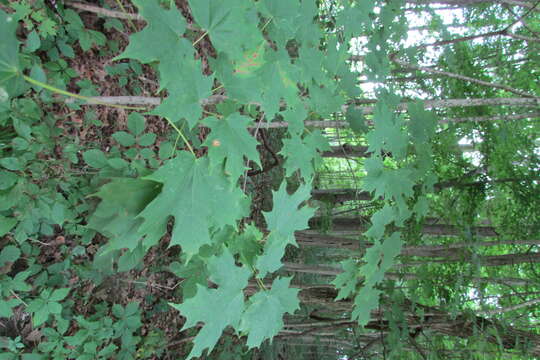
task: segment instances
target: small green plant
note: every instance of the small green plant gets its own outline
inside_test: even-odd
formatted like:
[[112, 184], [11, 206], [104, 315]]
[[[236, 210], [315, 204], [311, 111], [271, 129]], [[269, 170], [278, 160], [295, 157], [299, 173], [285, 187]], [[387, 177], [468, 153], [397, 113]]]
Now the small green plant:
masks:
[[32, 323], [35, 328], [46, 322], [50, 315], [57, 317], [61, 317], [62, 308], [61, 301], [64, 300], [69, 293], [70, 289], [66, 288], [53, 290], [46, 288], [40, 293], [39, 297], [28, 303], [26, 310], [32, 314]]

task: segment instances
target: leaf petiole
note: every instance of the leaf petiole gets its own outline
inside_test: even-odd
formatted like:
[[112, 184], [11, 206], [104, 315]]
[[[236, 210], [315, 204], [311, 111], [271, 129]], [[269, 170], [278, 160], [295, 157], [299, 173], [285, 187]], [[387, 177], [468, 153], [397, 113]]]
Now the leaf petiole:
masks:
[[195, 156], [197, 156], [196, 155], [193, 148], [185, 136], [182, 132], [171, 120], [166, 117], [165, 118], [166, 120], [169, 124], [177, 133], [182, 139], [185, 143], [191, 153]]

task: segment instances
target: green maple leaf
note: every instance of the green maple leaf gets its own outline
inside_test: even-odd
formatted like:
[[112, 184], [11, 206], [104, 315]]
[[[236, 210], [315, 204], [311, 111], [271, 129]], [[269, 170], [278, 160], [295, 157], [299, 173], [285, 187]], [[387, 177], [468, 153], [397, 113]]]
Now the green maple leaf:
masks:
[[207, 285], [208, 271], [206, 265], [202, 257], [197, 256], [187, 263], [173, 262], [168, 266], [168, 270], [175, 274], [177, 276], [184, 279], [181, 283], [182, 295], [184, 300], [191, 298], [196, 295], [197, 289], [197, 285]]
[[394, 221], [397, 214], [397, 208], [393, 207], [386, 203], [383, 208], [377, 211], [376, 213], [372, 215], [371, 220], [372, 225], [365, 233], [365, 235], [374, 238], [379, 239], [385, 234], [386, 226]]
[[390, 121], [380, 121], [375, 124], [375, 128], [367, 134], [367, 138], [370, 145], [369, 150], [376, 153], [377, 149], [382, 150], [390, 151], [394, 157], [401, 159], [405, 156], [408, 143], [408, 139], [406, 134], [402, 129], [402, 124], [397, 124]]
[[289, 39], [293, 38], [300, 25], [300, 23], [303, 19], [299, 1], [295, 0], [296, 1], [289, 1], [285, 2], [279, 1], [272, 1], [260, 2], [260, 10], [267, 16], [272, 18], [272, 25], [278, 29], [282, 38], [281, 40], [284, 42]]
[[366, 262], [360, 267], [359, 272], [362, 276], [365, 276], [364, 285], [365, 287], [374, 286], [382, 281], [383, 281], [385, 272], [394, 264], [395, 257], [400, 253], [402, 245], [401, 234], [400, 232], [395, 232], [382, 242], [378, 240], [374, 241], [373, 246], [367, 249], [363, 259]]
[[220, 53], [217, 59], [210, 58], [209, 62], [216, 75], [227, 90], [227, 94], [230, 98], [242, 103], [251, 103], [249, 102], [261, 103], [262, 99], [260, 90], [263, 86], [262, 80], [257, 76], [252, 76], [246, 77], [237, 72], [233, 64], [235, 62], [224, 53]]
[[265, 65], [256, 73], [261, 80], [262, 86], [259, 92], [262, 92], [262, 107], [264, 111], [269, 118], [273, 118], [280, 108], [282, 98], [290, 106], [298, 105], [297, 84], [300, 80], [293, 75], [298, 72], [297, 66], [290, 64], [290, 59], [286, 51], [282, 49], [277, 51], [270, 50], [265, 53]]
[[358, 267], [357, 262], [353, 259], [348, 259], [341, 262], [341, 265], [343, 269], [343, 272], [337, 275], [335, 279], [331, 282], [339, 291], [335, 301], [345, 299], [355, 292], [358, 282]]
[[337, 19], [337, 23], [340, 27], [342, 26], [345, 32], [350, 36], [358, 36], [367, 28], [371, 25], [370, 12], [372, 14], [375, 3], [375, 1], [367, 1], [355, 2], [350, 4], [346, 4], [346, 9], [340, 13]]
[[187, 318], [182, 330], [195, 326], [199, 322], [205, 323], [194, 340], [194, 346], [187, 359], [200, 356], [205, 349], [212, 350], [219, 339], [224, 329], [228, 326], [237, 328], [245, 308], [243, 290], [247, 285], [252, 272], [244, 267], [237, 267], [233, 257], [226, 248], [221, 256], [212, 256], [208, 261], [208, 267], [211, 281], [218, 285], [218, 289], [209, 289], [197, 284], [197, 292], [195, 296], [187, 300], [182, 304], [169, 304], [180, 312]]
[[283, 118], [288, 124], [288, 129], [289, 133], [294, 134], [299, 134], [303, 132], [305, 128], [304, 122], [308, 117], [308, 113], [304, 105], [301, 103], [294, 107], [288, 106], [286, 110], [280, 113]]
[[437, 126], [437, 119], [435, 115], [432, 111], [425, 111], [423, 102], [419, 101], [419, 102], [409, 104], [408, 108], [407, 110], [410, 116], [410, 121], [408, 125], [411, 140], [417, 147], [421, 148], [430, 142], [431, 138], [435, 135], [435, 131]]
[[18, 26], [17, 19], [1, 10], [0, 11], [0, 34], [2, 34], [2, 41], [0, 41], [0, 103], [7, 100], [8, 96], [13, 97], [21, 94], [24, 90], [24, 81], [19, 75], [19, 60], [18, 56], [19, 46], [19, 42], [16, 37], [16, 30]]
[[322, 35], [319, 26], [314, 24], [313, 19], [317, 17], [318, 9], [315, 2], [293, 0], [295, 1], [270, 1], [256, 2], [259, 6], [259, 11], [268, 18], [272, 19], [267, 28], [269, 35], [278, 45], [285, 46], [288, 40], [293, 38], [300, 44], [306, 43], [309, 44], [317, 43]]
[[[169, 96], [157, 107], [150, 113], [160, 116], [168, 118], [175, 122], [182, 118], [186, 119], [190, 128], [194, 127], [202, 114], [201, 100], [211, 97], [214, 78], [213, 76], [204, 76], [201, 71], [201, 62], [186, 57], [182, 62], [166, 62], [160, 65], [161, 83], [162, 88], [167, 87]], [[164, 79], [169, 79], [165, 83]]]
[[253, 3], [240, 0], [230, 0], [226, 2], [210, 0], [190, 0], [189, 3], [192, 14], [197, 24], [207, 32], [212, 42], [212, 44], [218, 51], [227, 53], [232, 59], [241, 61], [243, 56], [244, 52], [255, 48], [264, 41], [264, 40], [258, 28], [258, 19]]
[[356, 296], [354, 302], [354, 309], [350, 318], [357, 320], [360, 326], [365, 326], [370, 319], [371, 311], [377, 308], [379, 304], [379, 297], [382, 292], [374, 287], [384, 280], [385, 272], [389, 270], [395, 263], [395, 259], [401, 251], [402, 246], [401, 233], [395, 231], [392, 235], [385, 239], [383, 243], [379, 241], [375, 241], [372, 247], [367, 250], [363, 259], [366, 263], [360, 267], [359, 272], [365, 279], [362, 287]]
[[248, 348], [259, 347], [265, 339], [272, 339], [283, 327], [283, 315], [286, 313], [293, 314], [299, 307], [298, 293], [299, 289], [290, 288], [289, 285], [292, 278], [276, 278], [273, 282], [271, 289], [261, 291], [250, 297], [249, 304], [242, 317], [239, 330], [248, 334], [247, 344]]
[[261, 240], [263, 236], [259, 229], [252, 224], [248, 224], [242, 233], [233, 235], [228, 237], [227, 242], [228, 247], [233, 254], [239, 254], [239, 259], [242, 263], [251, 267], [254, 267], [257, 256], [259, 255], [262, 249], [262, 245]]
[[[98, 192], [94, 195], [102, 200], [91, 217], [87, 226], [97, 231], [110, 238], [108, 242], [105, 246], [107, 250], [105, 252], [126, 248], [132, 251], [136, 248], [142, 237], [138, 230], [142, 220], [135, 217], [159, 194], [162, 187], [160, 183], [141, 179], [123, 178], [117, 178], [102, 186]], [[145, 239], [145, 243], [147, 248], [157, 242], [166, 229], [163, 227], [155, 236]]]
[[210, 228], [219, 228], [229, 224], [235, 227], [238, 220], [246, 215], [247, 205], [245, 196], [241, 190], [233, 186], [229, 179], [211, 165], [206, 157], [197, 159], [191, 154], [184, 152], [178, 156], [168, 161], [155, 172], [144, 179], [158, 182], [163, 184], [162, 192], [137, 216], [144, 219], [139, 231], [144, 234], [151, 235], [160, 230], [167, 222], [168, 216], [173, 216], [175, 220], [170, 245], [180, 245], [188, 257], [198, 253], [200, 246], [211, 243]]
[[395, 258], [400, 254], [402, 247], [403, 243], [400, 232], [394, 232], [388, 237], [384, 241], [381, 246], [382, 258], [381, 262], [379, 266], [381, 271], [385, 272], [393, 266], [395, 262]]
[[351, 319], [358, 321], [359, 326], [364, 326], [370, 321], [371, 317], [371, 311], [377, 308], [379, 304], [379, 299], [381, 291], [375, 288], [371, 287], [362, 287], [359, 291], [354, 300], [354, 308], [351, 314]]
[[210, 127], [211, 131], [203, 145], [208, 147], [208, 153], [211, 163], [216, 164], [221, 164], [226, 158], [225, 170], [235, 181], [246, 169], [244, 158], [243, 156], [261, 166], [257, 149], [257, 142], [253, 136], [251, 136], [247, 130], [247, 126], [251, 123], [251, 119], [238, 113], [234, 113], [223, 119], [218, 119], [214, 117], [209, 117], [204, 120], [204, 125]]
[[406, 155], [408, 143], [408, 135], [403, 129], [403, 118], [395, 113], [395, 109], [399, 102], [399, 97], [389, 94], [384, 90], [380, 95], [380, 100], [375, 107], [373, 118], [374, 124], [374, 129], [366, 135], [369, 143], [369, 151], [378, 154], [383, 150], [390, 151], [394, 159], [403, 159]]
[[319, 130], [315, 130], [302, 139], [298, 136], [292, 136], [291, 138], [283, 140], [283, 147], [280, 154], [286, 157], [286, 160], [284, 166], [286, 170], [286, 176], [291, 176], [295, 171], [300, 170], [303, 177], [307, 179], [311, 178], [314, 172], [314, 167], [319, 165], [321, 161], [321, 158], [318, 151], [331, 150], [328, 142]]
[[275, 271], [281, 267], [281, 259], [288, 244], [296, 245], [294, 232], [308, 228], [308, 220], [313, 216], [315, 209], [306, 206], [299, 208], [302, 203], [310, 198], [311, 184], [301, 185], [294, 194], [289, 195], [286, 190], [286, 182], [283, 182], [278, 191], [273, 193], [273, 208], [271, 212], [264, 212], [264, 216], [270, 233], [264, 248], [264, 253], [258, 258], [256, 267], [259, 271], [259, 277], [264, 277], [266, 273]]
[[405, 198], [413, 195], [413, 190], [414, 182], [411, 180], [412, 170], [404, 168], [394, 169], [385, 168], [382, 160], [378, 157], [372, 157], [365, 160], [365, 168], [367, 171], [367, 175], [364, 179], [363, 188], [367, 191], [375, 191], [375, 197], [379, 197], [381, 196], [396, 201], [399, 209], [407, 209]]
[[139, 14], [147, 21], [147, 26], [141, 31], [131, 35], [129, 44], [123, 53], [113, 60], [128, 58], [136, 59], [143, 63], [148, 63], [156, 61], [179, 61], [186, 53], [187, 47], [183, 44], [188, 43], [182, 36], [186, 29], [186, 23], [180, 12], [174, 7], [169, 10], [165, 10], [160, 6], [158, 1], [133, 0], [139, 10]]
[[139, 10], [141, 15], [149, 24], [141, 31], [130, 36], [130, 43], [122, 54], [118, 56], [113, 60], [128, 58], [136, 59], [143, 63], [159, 61], [160, 91], [166, 89], [169, 96], [157, 107], [150, 113], [168, 118], [174, 122], [186, 117], [190, 127], [194, 127], [202, 112], [200, 101], [210, 96], [213, 82], [213, 76], [204, 76], [201, 72], [200, 61], [194, 60], [192, 43], [182, 37], [186, 29], [186, 23], [179, 11], [175, 8], [168, 10], [163, 9], [157, 1], [150, 1], [134, 0]]

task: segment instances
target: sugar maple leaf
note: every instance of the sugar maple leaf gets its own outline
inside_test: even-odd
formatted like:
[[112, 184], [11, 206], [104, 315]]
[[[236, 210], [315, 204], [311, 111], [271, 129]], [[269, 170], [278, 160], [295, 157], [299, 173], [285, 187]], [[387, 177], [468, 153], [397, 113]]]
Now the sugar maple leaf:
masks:
[[271, 212], [265, 212], [264, 215], [270, 233], [264, 248], [264, 253], [258, 258], [256, 267], [259, 271], [259, 277], [264, 277], [266, 273], [275, 271], [281, 267], [281, 259], [288, 244], [296, 245], [294, 234], [295, 231], [306, 229], [308, 226], [308, 221], [313, 215], [316, 209], [305, 206], [299, 209], [300, 204], [310, 198], [311, 184], [301, 185], [295, 193], [291, 195], [288, 194], [286, 188], [286, 182], [283, 182], [278, 191], [273, 193], [273, 208]]
[[218, 289], [209, 289], [197, 284], [197, 292], [195, 296], [187, 300], [182, 304], [169, 304], [182, 313], [187, 319], [182, 330], [195, 326], [199, 322], [205, 323], [194, 340], [194, 346], [187, 359], [200, 356], [205, 349], [211, 351], [219, 339], [223, 331], [228, 325], [237, 328], [245, 308], [243, 289], [247, 286], [251, 271], [244, 267], [237, 267], [233, 257], [226, 248], [221, 255], [211, 257], [208, 261], [208, 269], [210, 274], [210, 280], [217, 285]]
[[164, 184], [162, 191], [137, 217], [145, 219], [138, 231], [145, 234], [152, 234], [162, 228], [170, 215], [175, 219], [170, 246], [180, 245], [188, 257], [198, 253], [199, 248], [203, 245], [211, 243], [210, 232], [211, 228], [218, 228], [228, 225], [236, 226], [236, 221], [246, 215], [247, 207], [247, 199], [240, 189], [233, 187], [231, 182], [225, 177], [219, 174], [214, 166], [210, 165], [207, 157], [197, 159], [190, 153], [185, 152], [167, 162], [155, 172], [144, 178]]
[[341, 262], [341, 265], [344, 271], [337, 275], [335, 279], [331, 282], [339, 291], [335, 301], [345, 299], [355, 292], [359, 280], [358, 273], [358, 267], [357, 262], [353, 259], [348, 259]]
[[[205, 99], [211, 96], [214, 79], [213, 75], [209, 76], [202, 75], [201, 62], [192, 58], [185, 58], [184, 60], [168, 63], [164, 63], [160, 68], [160, 72], [162, 79], [160, 82], [162, 87], [166, 86], [169, 96], [158, 106], [150, 113], [160, 116], [168, 118], [174, 121], [182, 118], [186, 119], [190, 128], [194, 127], [202, 114], [201, 100]], [[170, 80], [164, 84], [164, 79]]]
[[200, 104], [201, 100], [211, 95], [211, 89], [213, 82], [213, 76], [204, 76], [201, 72], [200, 62], [195, 60], [193, 55], [194, 51], [192, 44], [186, 39], [182, 37], [186, 29], [186, 21], [174, 6], [169, 10], [162, 8], [157, 1], [134, 0], [142, 17], [146, 20], [148, 25], [141, 31], [130, 36], [130, 43], [122, 54], [118, 56], [113, 60], [128, 58], [136, 59], [143, 63], [159, 62], [158, 66], [160, 77], [160, 90], [167, 89], [169, 96], [155, 109], [150, 113], [165, 117], [175, 122], [183, 118], [187, 120], [190, 127], [194, 126], [201, 115], [202, 111]]
[[291, 138], [283, 140], [283, 147], [280, 154], [286, 157], [286, 160], [284, 166], [286, 170], [286, 176], [290, 176], [297, 170], [299, 170], [304, 178], [309, 179], [312, 177], [314, 171], [314, 167], [320, 163], [321, 158], [318, 151], [330, 150], [330, 147], [327, 141], [319, 130], [315, 130], [303, 138], [303, 139], [298, 136], [292, 136]]
[[292, 278], [275, 278], [270, 290], [262, 290], [252, 296], [249, 300], [249, 304], [242, 317], [239, 330], [243, 332], [248, 333], [247, 346], [251, 348], [260, 346], [265, 339], [272, 339], [283, 327], [283, 314], [288, 313], [293, 314], [295, 310], [299, 309], [299, 304], [298, 295], [299, 289], [290, 288], [289, 285]]
[[143, 63], [147, 63], [157, 61], [179, 61], [178, 55], [183, 58], [187, 50], [191, 48], [184, 45], [187, 41], [181, 37], [186, 29], [186, 22], [178, 10], [174, 7], [169, 10], [162, 8], [158, 1], [132, 0], [139, 10], [139, 14], [147, 21], [147, 26], [141, 31], [130, 36], [130, 43], [122, 54], [116, 57], [115, 60], [127, 58], [131, 58], [136, 59]]
[[213, 45], [218, 51], [227, 53], [232, 59], [241, 61], [245, 50], [256, 48], [264, 40], [258, 27], [258, 18], [253, 10], [253, 3], [242, 0], [215, 1], [213, 0], [190, 0], [189, 3], [192, 14], [197, 24], [206, 31]]
[[367, 171], [367, 175], [364, 179], [363, 188], [367, 191], [375, 191], [375, 197], [384, 197], [395, 201], [400, 209], [406, 209], [407, 207], [405, 200], [406, 197], [412, 196], [414, 183], [411, 179], [412, 171], [406, 168], [392, 169], [385, 168], [382, 160], [378, 157], [372, 157], [365, 160], [365, 167]]
[[378, 306], [378, 302], [381, 291], [374, 287], [384, 280], [384, 274], [395, 264], [395, 258], [401, 251], [402, 245], [401, 232], [395, 232], [385, 239], [382, 243], [378, 240], [374, 242], [373, 246], [367, 249], [364, 259], [367, 262], [359, 268], [359, 275], [364, 277], [365, 279], [362, 287], [356, 295], [354, 301], [354, 309], [350, 317], [357, 320], [360, 326], [366, 325], [370, 319], [370, 311], [374, 309]]
[[[115, 250], [126, 248], [134, 250], [140, 242], [142, 235], [138, 230], [142, 220], [135, 217], [159, 194], [161, 188], [161, 184], [157, 182], [147, 180], [131, 178], [118, 178], [102, 186], [94, 196], [99, 197], [101, 201], [96, 210], [90, 218], [87, 226], [98, 231], [106, 236], [110, 238], [105, 247], [104, 253]], [[165, 231], [165, 226], [158, 232], [156, 232], [156, 236], [146, 239], [145, 243], [150, 245], [157, 241]]]
[[251, 119], [238, 113], [234, 113], [223, 119], [218, 119], [214, 117], [209, 117], [204, 120], [204, 124], [210, 128], [211, 132], [203, 144], [208, 147], [208, 155], [212, 164], [221, 164], [226, 158], [225, 169], [235, 181], [245, 171], [245, 165], [244, 156], [250, 160], [261, 166], [258, 153], [256, 148], [257, 142], [253, 136], [251, 136], [247, 130], [247, 126], [251, 121]]

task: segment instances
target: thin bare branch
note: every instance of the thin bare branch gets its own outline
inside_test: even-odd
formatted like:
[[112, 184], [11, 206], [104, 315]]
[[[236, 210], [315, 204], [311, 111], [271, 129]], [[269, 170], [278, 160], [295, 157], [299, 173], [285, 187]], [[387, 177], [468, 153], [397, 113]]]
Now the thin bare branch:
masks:
[[484, 86], [489, 87], [495, 88], [502, 89], [515, 94], [526, 97], [534, 98], [534, 96], [522, 90], [513, 88], [509, 86], [497, 83], [484, 81], [478, 79], [463, 75], [445, 71], [438, 70], [426, 67], [414, 65], [397, 59], [396, 60], [395, 56], [391, 56], [392, 61], [400, 66], [408, 69], [422, 71], [447, 77], [470, 82]]
[[66, 6], [79, 10], [93, 13], [102, 16], [106, 17], [122, 19], [140, 21], [145, 21], [139, 14], [132, 14], [106, 9], [96, 6], [84, 3], [78, 2], [65, 2]]
[[540, 303], [540, 298], [536, 298], [522, 303], [502, 308], [489, 310], [481, 311], [477, 312], [477, 314], [485, 316], [491, 316], [497, 314], [505, 313], [524, 308], [532, 306], [537, 304]]

